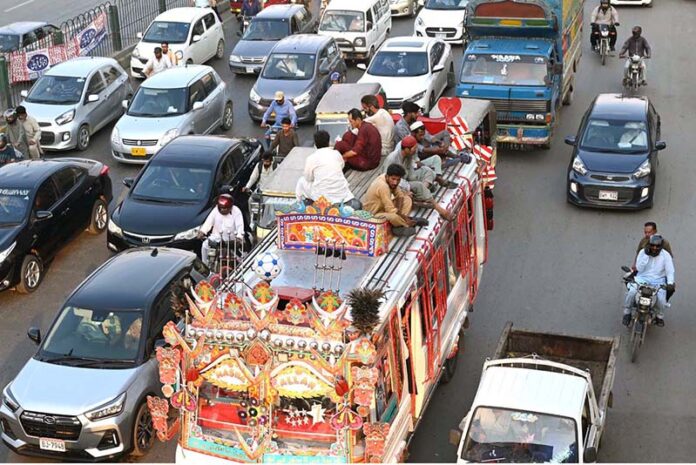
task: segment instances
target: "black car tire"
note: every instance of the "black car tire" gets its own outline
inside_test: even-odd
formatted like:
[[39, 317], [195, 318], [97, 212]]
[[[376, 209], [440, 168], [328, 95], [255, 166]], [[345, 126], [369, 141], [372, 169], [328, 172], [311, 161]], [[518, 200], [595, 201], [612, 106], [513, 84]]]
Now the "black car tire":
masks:
[[221, 59], [224, 57], [225, 53], [225, 45], [224, 40], [220, 39], [217, 45], [216, 52], [216, 56], [215, 54], [216, 59]]
[[146, 401], [143, 401], [138, 408], [135, 416], [131, 433], [132, 448], [130, 454], [133, 457], [142, 457], [151, 449], [155, 438], [155, 433], [151, 415]]
[[20, 279], [16, 287], [17, 292], [24, 294], [28, 294], [34, 292], [38, 287], [42, 281], [44, 268], [43, 264], [39, 257], [33, 254], [29, 254], [24, 257], [20, 270]]
[[89, 127], [87, 124], [83, 124], [78, 130], [77, 137], [76, 147], [78, 151], [83, 151], [87, 150], [90, 142], [91, 136]]
[[[231, 129], [233, 124], [233, 106], [232, 102], [227, 102], [223, 113], [222, 120], [221, 129], [226, 131]], [[227, 116], [229, 111], [229, 117]]]
[[91, 213], [88, 229], [89, 232], [96, 235], [102, 233], [106, 228], [108, 224], [108, 207], [106, 203], [102, 198], [98, 198], [94, 203]]

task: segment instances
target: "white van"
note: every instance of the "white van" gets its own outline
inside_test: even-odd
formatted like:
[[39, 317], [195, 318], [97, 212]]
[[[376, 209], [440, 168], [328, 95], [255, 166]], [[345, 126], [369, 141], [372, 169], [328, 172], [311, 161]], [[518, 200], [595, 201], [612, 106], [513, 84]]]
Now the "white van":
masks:
[[327, 35], [335, 38], [343, 54], [344, 58], [348, 59], [369, 61], [375, 52], [386, 39], [391, 30], [392, 22], [389, 0], [331, 0], [324, 11], [320, 23], [318, 31], [319, 35]]

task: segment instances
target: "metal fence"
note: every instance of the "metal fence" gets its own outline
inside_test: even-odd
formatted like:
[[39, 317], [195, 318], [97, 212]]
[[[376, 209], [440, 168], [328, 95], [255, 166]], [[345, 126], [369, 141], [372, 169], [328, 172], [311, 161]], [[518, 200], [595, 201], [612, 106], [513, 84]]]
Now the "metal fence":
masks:
[[[106, 36], [97, 47], [90, 52], [89, 56], [111, 56], [120, 51], [134, 45], [138, 42], [137, 34], [145, 31], [151, 22], [160, 14], [169, 9], [191, 5], [189, 0], [112, 0], [101, 4], [73, 18], [64, 21], [59, 27], [61, 32], [55, 36], [47, 37], [23, 49], [25, 51], [36, 50], [69, 41], [82, 31], [101, 14], [106, 14], [107, 18], [106, 29]], [[17, 105], [22, 99], [20, 94], [22, 90], [28, 90], [33, 82], [23, 82], [10, 84], [8, 77], [9, 62], [5, 65], [5, 69], [0, 61], [0, 105], [2, 109]]]

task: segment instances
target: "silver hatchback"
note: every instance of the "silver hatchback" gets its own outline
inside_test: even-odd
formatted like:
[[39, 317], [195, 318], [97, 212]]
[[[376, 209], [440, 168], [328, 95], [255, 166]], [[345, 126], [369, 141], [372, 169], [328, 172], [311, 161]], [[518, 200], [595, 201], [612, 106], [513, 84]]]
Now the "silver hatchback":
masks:
[[41, 129], [41, 147], [46, 150], [87, 150], [92, 135], [122, 114], [121, 101], [132, 96], [132, 89], [126, 73], [115, 59], [100, 57], [79, 57], [56, 65], [39, 78], [29, 91], [22, 91], [22, 96], [26, 98], [21, 104], [26, 107], [28, 114], [36, 118]]
[[203, 65], [188, 65], [168, 69], [157, 74], [144, 81], [130, 103], [124, 100], [123, 105], [128, 109], [113, 129], [111, 140], [112, 155], [118, 161], [125, 163], [144, 164], [165, 145], [179, 135], [209, 134], [219, 127], [225, 130], [231, 129], [233, 118], [233, 107], [231, 94], [227, 85], [212, 67]]

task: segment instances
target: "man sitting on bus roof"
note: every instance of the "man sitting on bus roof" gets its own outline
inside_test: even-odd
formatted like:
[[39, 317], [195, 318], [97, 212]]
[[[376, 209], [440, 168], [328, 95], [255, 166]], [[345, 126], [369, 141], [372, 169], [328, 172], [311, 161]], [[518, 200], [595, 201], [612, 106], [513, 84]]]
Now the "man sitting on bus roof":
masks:
[[370, 186], [362, 199], [363, 208], [371, 213], [377, 218], [389, 221], [392, 226], [392, 233], [396, 236], [410, 236], [416, 233], [415, 225], [426, 226], [429, 221], [418, 218], [411, 218], [409, 214], [412, 207], [411, 196], [399, 187], [401, 180], [406, 174], [405, 169], [400, 164], [393, 164], [388, 166], [386, 173], [377, 177]]
[[336, 142], [335, 147], [341, 154], [349, 167], [358, 171], [367, 171], [377, 168], [381, 159], [381, 154], [382, 146], [380, 133], [371, 123], [365, 122], [362, 112], [354, 107], [348, 113], [348, 118], [351, 129], [344, 134], [341, 140]]
[[[431, 146], [427, 147], [427, 132], [424, 125], [421, 121], [415, 121], [410, 127], [412, 132], [411, 136], [415, 138], [418, 144], [417, 156], [420, 162], [424, 165], [431, 168], [436, 174], [436, 181], [442, 186], [448, 188], [453, 188], [458, 187], [456, 183], [447, 181], [442, 178], [443, 168], [443, 161], [440, 156], [441, 152], [440, 148]], [[445, 148], [444, 154], [446, 154], [448, 149]]]

